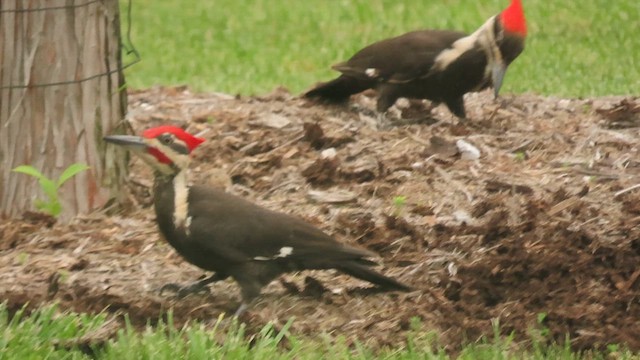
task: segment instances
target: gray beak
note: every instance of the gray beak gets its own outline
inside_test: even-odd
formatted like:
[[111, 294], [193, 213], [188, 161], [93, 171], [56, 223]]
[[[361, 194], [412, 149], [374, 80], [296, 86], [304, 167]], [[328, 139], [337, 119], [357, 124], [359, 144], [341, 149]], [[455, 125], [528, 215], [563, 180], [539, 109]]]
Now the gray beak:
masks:
[[499, 94], [500, 89], [502, 85], [504, 76], [506, 71], [506, 67], [503, 63], [498, 63], [493, 66], [492, 73], [492, 79], [494, 91], [494, 98], [497, 98]]
[[110, 135], [103, 138], [106, 142], [121, 146], [129, 150], [136, 151], [142, 151], [147, 149], [148, 145], [145, 143], [143, 138], [138, 136], [124, 135]]

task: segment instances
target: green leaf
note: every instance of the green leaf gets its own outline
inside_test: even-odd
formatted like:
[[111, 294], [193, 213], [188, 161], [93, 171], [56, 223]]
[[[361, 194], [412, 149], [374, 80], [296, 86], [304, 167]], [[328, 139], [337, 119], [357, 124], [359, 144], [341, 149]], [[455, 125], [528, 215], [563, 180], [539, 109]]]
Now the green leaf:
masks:
[[41, 179], [46, 179], [48, 178], [44, 175], [42, 173], [32, 166], [28, 165], [21, 165], [11, 170], [14, 172], [26, 174], [34, 177], [40, 180]]
[[42, 200], [36, 199], [35, 201], [34, 199], [34, 204], [37, 209], [44, 212], [49, 213], [48, 206], [49, 203]]
[[85, 164], [77, 163], [75, 163], [66, 168], [60, 176], [57, 182], [57, 187], [59, 187], [72, 177], [81, 172], [86, 170], [90, 168], [90, 167]]
[[56, 184], [50, 179], [49, 179], [45, 177], [38, 180], [42, 189], [47, 196], [50, 200], [51, 201], [57, 201], [58, 197]]
[[50, 215], [56, 217], [60, 214], [62, 209], [61, 205], [57, 200], [55, 201], [51, 201], [35, 200], [34, 202], [35, 206], [38, 210], [42, 212]]
[[406, 203], [407, 197], [403, 195], [401, 195], [393, 198], [393, 200], [394, 206], [399, 207], [404, 206]]
[[540, 324], [542, 324], [546, 318], [547, 317], [547, 313], [545, 312], [541, 312], [537, 314], [537, 322]]
[[59, 216], [62, 210], [62, 207], [60, 202], [56, 199], [56, 201], [51, 201], [49, 204], [49, 209], [48, 213], [53, 216], [55, 217]]

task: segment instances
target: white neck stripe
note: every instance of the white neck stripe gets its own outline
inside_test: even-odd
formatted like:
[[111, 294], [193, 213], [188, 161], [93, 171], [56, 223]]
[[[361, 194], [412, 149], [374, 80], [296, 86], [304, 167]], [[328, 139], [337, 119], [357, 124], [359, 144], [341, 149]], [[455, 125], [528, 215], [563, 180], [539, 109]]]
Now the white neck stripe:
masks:
[[189, 187], [187, 183], [187, 170], [185, 169], [179, 172], [173, 179], [174, 195], [174, 212], [173, 217], [174, 225], [176, 228], [184, 227], [187, 223], [189, 207], [188, 199], [189, 193]]

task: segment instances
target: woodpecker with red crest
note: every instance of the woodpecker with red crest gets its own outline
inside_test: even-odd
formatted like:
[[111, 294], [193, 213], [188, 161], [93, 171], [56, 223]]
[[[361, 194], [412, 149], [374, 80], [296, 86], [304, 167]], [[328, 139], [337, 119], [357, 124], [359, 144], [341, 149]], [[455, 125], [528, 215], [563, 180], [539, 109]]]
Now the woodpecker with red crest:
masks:
[[372, 270], [374, 253], [342, 244], [323, 232], [298, 218], [261, 207], [244, 199], [213, 188], [201, 186], [188, 186], [187, 173], [191, 152], [205, 140], [192, 135], [177, 127], [161, 126], [144, 131], [141, 137], [124, 135], [113, 135], [103, 138], [107, 142], [122, 146], [138, 155], [155, 170], [154, 205], [159, 230], [172, 247], [188, 262], [216, 274], [188, 286], [180, 287], [172, 284], [165, 287], [175, 289], [179, 296], [202, 290], [210, 283], [232, 277], [241, 288], [242, 303], [236, 312], [237, 316], [243, 313], [254, 298], [260, 294], [261, 288], [283, 273], [308, 269], [334, 269], [374, 284], [385, 290], [409, 290], [408, 286]]
[[401, 97], [419, 99], [427, 99], [437, 103], [445, 103], [451, 112], [460, 118], [466, 118], [463, 98], [464, 94], [492, 87], [497, 99], [507, 67], [523, 52], [527, 33], [525, 16], [520, 0], [512, 0], [509, 7], [486, 21], [479, 29], [469, 35], [462, 32], [443, 30], [427, 30], [415, 31], [374, 43], [362, 49], [347, 61], [333, 66], [333, 69], [342, 73], [338, 78], [325, 83], [321, 83], [303, 95], [309, 98], [317, 98], [335, 102], [345, 101], [352, 95], [368, 89], [375, 89], [377, 93], [377, 111], [384, 114]]

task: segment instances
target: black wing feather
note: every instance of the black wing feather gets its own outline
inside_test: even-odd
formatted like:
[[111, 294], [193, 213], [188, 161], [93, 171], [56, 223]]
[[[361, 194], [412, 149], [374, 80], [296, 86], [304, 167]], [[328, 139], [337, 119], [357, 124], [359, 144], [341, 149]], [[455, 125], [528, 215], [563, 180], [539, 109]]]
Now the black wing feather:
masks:
[[[215, 189], [196, 186], [190, 190], [190, 214], [193, 214], [190, 241], [197, 242], [204, 251], [235, 262], [254, 261], [255, 258], [273, 258], [278, 261], [290, 261], [296, 263], [305, 264], [305, 268], [318, 268], [331, 267], [344, 261], [357, 260], [368, 265], [374, 263], [363, 259], [375, 256], [375, 253], [341, 244], [325, 233], [300, 219], [283, 213], [275, 212], [259, 206], [241, 198]], [[282, 258], [275, 258], [283, 247], [292, 247], [292, 254]], [[217, 198], [217, 205], [203, 199]]]

